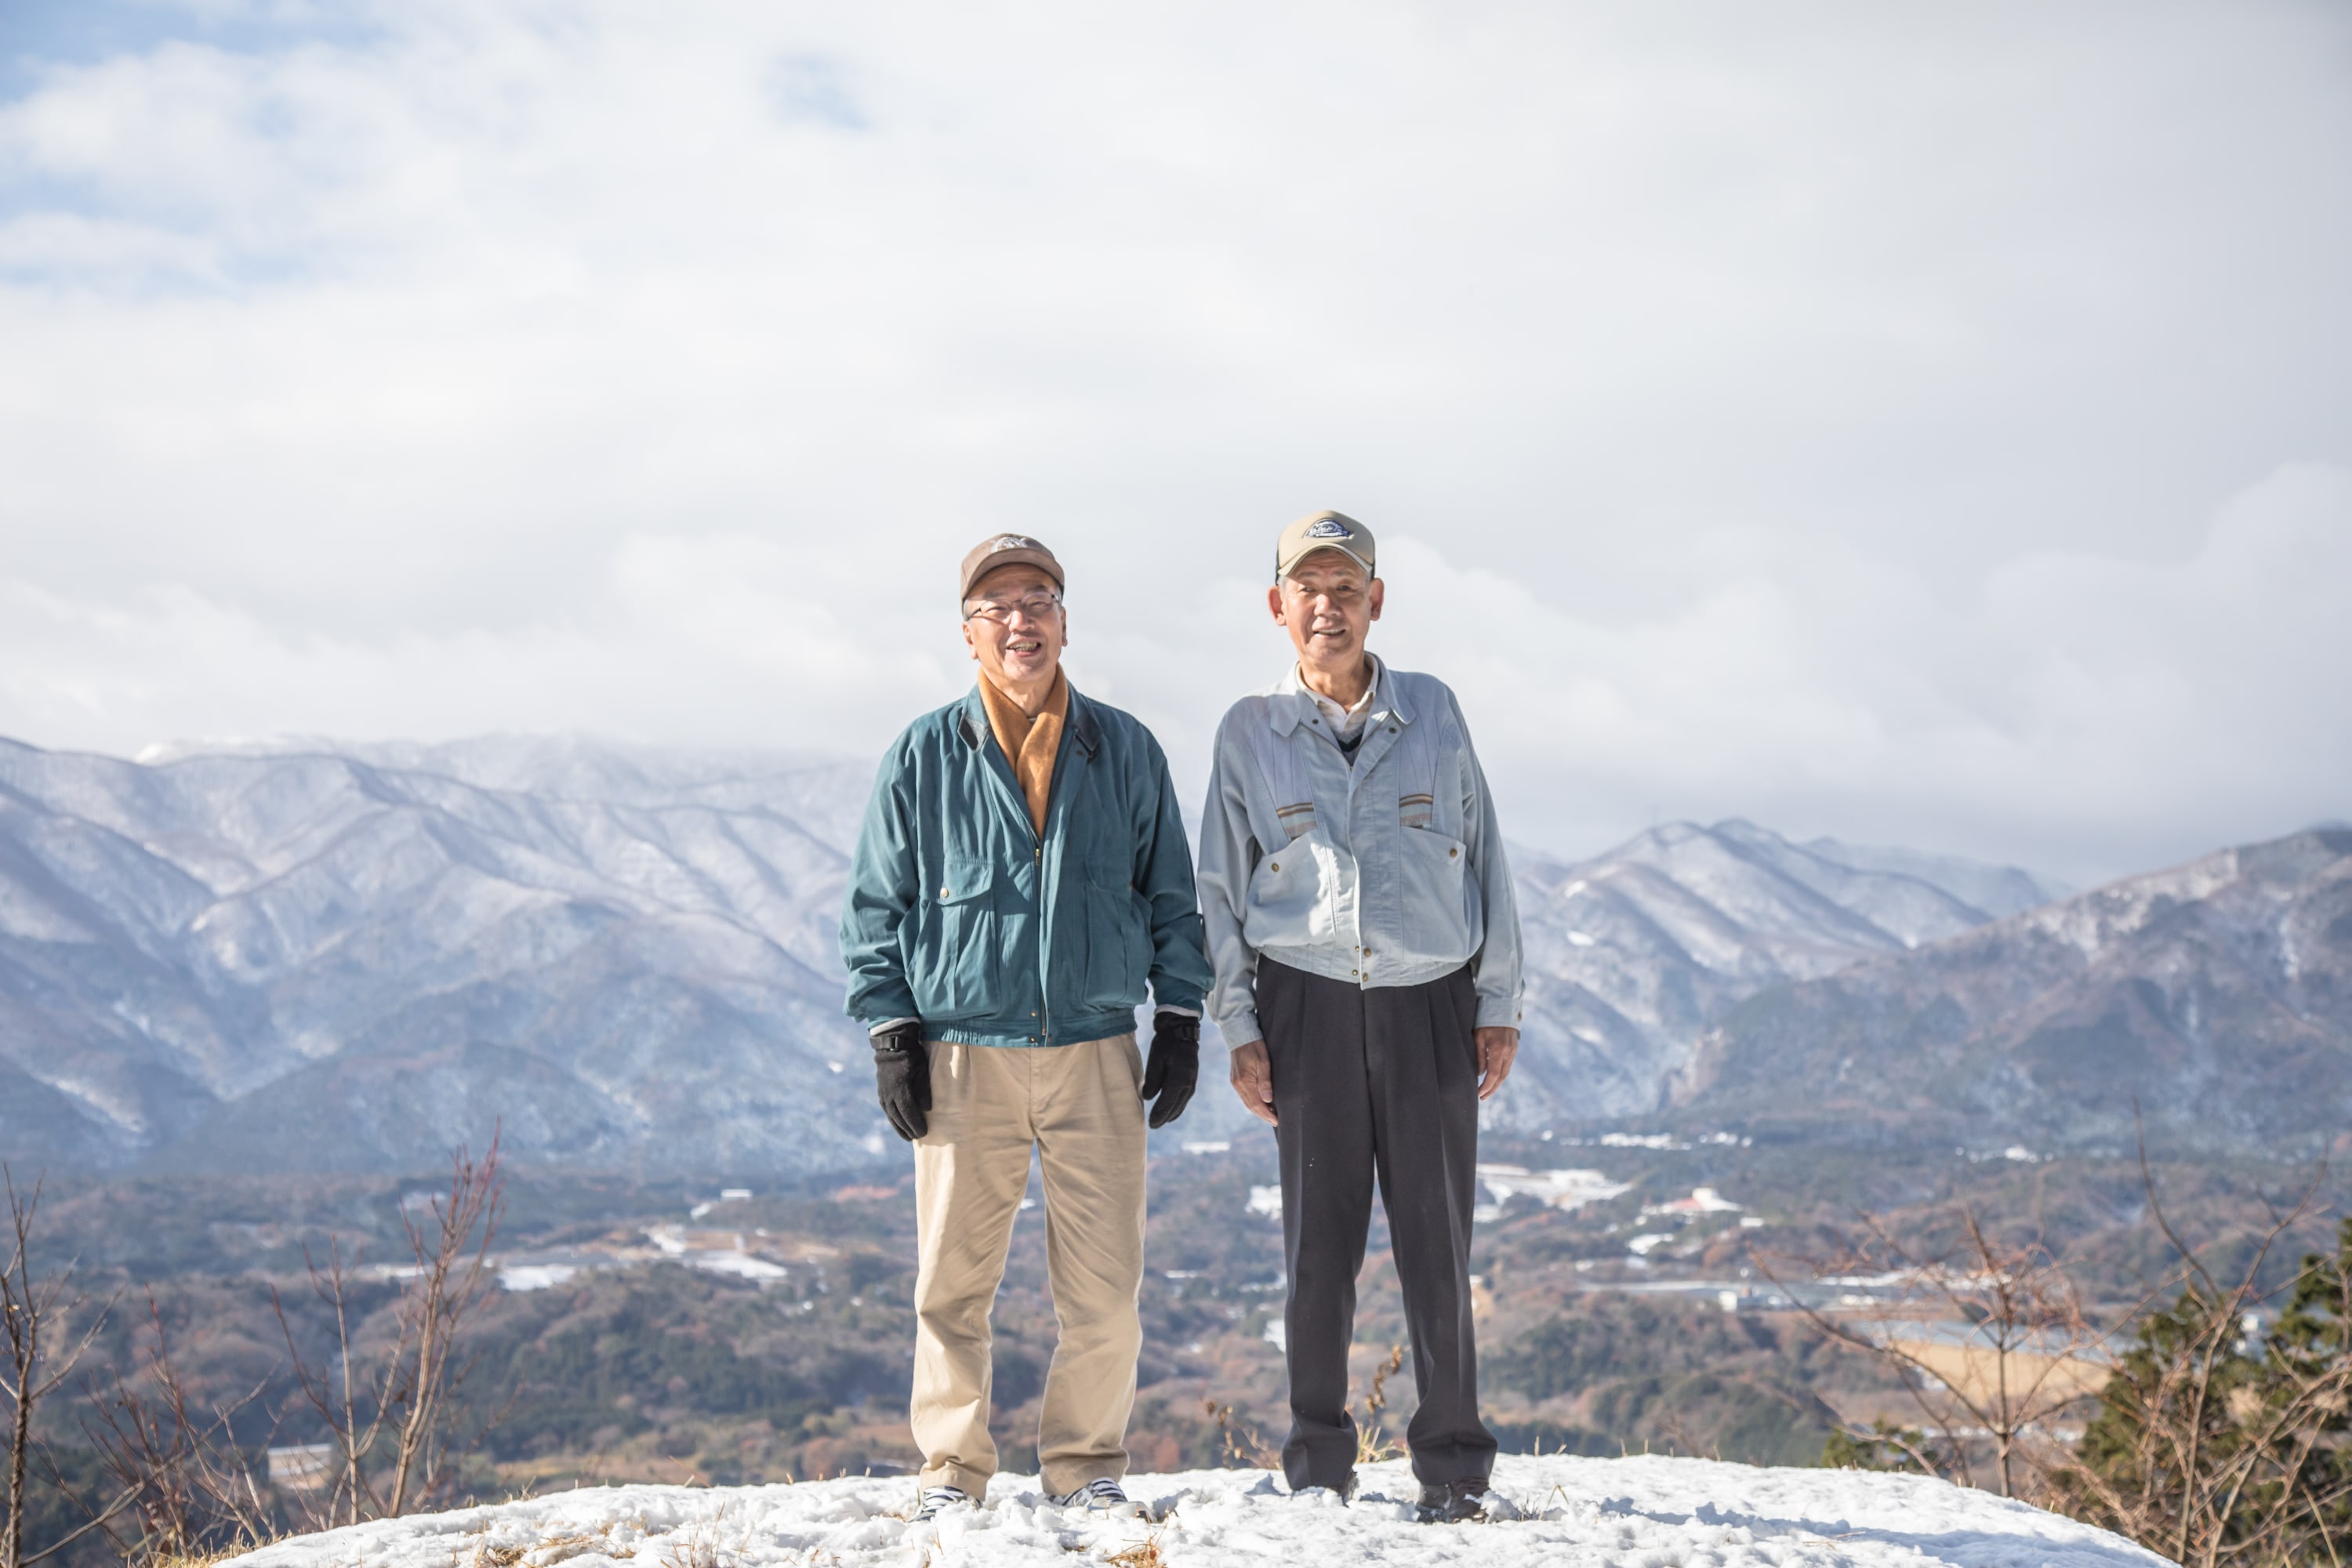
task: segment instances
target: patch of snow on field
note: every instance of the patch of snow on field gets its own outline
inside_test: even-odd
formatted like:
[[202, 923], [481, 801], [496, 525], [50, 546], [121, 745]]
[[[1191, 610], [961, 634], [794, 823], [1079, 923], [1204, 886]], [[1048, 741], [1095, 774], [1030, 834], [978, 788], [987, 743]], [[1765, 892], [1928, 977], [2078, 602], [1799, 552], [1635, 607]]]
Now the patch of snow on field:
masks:
[[1642, 1134], [1610, 1132], [1601, 1135], [1598, 1141], [1601, 1146], [1617, 1148], [1638, 1148], [1657, 1151], [1687, 1151], [1692, 1145], [1667, 1133]]
[[1601, 1172], [1584, 1169], [1532, 1170], [1511, 1164], [1483, 1163], [1476, 1166], [1477, 1178], [1501, 1204], [1515, 1195], [1528, 1195], [1561, 1211], [1571, 1211], [1595, 1202], [1605, 1201], [1630, 1190], [1629, 1184], [1612, 1181]]
[[843, 1568], [914, 1568], [1099, 1563], [1151, 1540], [1168, 1568], [1238, 1568], [1264, 1563], [1362, 1563], [1407, 1568], [1475, 1562], [1482, 1568], [2153, 1568], [2164, 1560], [2108, 1533], [2018, 1503], [1922, 1478], [1858, 1472], [1756, 1468], [1650, 1456], [1612, 1459], [1507, 1456], [1497, 1461], [1496, 1520], [1474, 1526], [1420, 1526], [1410, 1521], [1414, 1483], [1403, 1461], [1367, 1466], [1353, 1506], [1320, 1491], [1293, 1497], [1267, 1472], [1220, 1470], [1128, 1478], [1128, 1490], [1151, 1510], [1151, 1520], [1108, 1521], [1053, 1506], [1032, 1477], [998, 1476], [982, 1508], [950, 1512], [929, 1526], [907, 1525], [916, 1495], [911, 1479], [857, 1479], [738, 1489], [636, 1486], [572, 1490], [535, 1500], [369, 1524], [279, 1542], [235, 1561], [252, 1568], [470, 1568], [563, 1563], [574, 1568], [640, 1568], [665, 1563], [741, 1565], [822, 1563]]
[[501, 1268], [498, 1277], [500, 1289], [509, 1292], [523, 1292], [551, 1288], [567, 1283], [580, 1272], [575, 1267], [560, 1264], [516, 1264]]
[[784, 1267], [748, 1254], [712, 1251], [690, 1256], [687, 1260], [689, 1266], [709, 1272], [729, 1275], [756, 1281], [775, 1281], [789, 1278], [789, 1270]]
[[648, 1228], [644, 1233], [664, 1257], [695, 1269], [745, 1279], [765, 1285], [790, 1277], [786, 1268], [748, 1253], [742, 1234], [734, 1234], [732, 1248], [693, 1246], [687, 1235], [677, 1226], [665, 1225]]

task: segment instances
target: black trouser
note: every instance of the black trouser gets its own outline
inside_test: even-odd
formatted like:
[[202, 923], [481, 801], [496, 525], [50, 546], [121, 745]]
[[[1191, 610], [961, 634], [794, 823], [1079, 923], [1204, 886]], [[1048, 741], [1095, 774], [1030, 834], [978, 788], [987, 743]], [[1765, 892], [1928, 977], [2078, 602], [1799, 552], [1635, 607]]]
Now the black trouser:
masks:
[[1358, 1436], [1347, 1405], [1358, 1278], [1367, 1245], [1375, 1178], [1386, 1214], [1412, 1346], [1419, 1403], [1406, 1432], [1415, 1475], [1425, 1483], [1486, 1478], [1497, 1444], [1478, 1416], [1475, 1336], [1468, 1275], [1477, 1129], [1475, 999], [1467, 969], [1418, 986], [1370, 988], [1315, 976], [1261, 957], [1255, 989], [1275, 1086], [1288, 1293], [1285, 1324], [1293, 1425], [1282, 1454], [1290, 1486], [1338, 1487], [1354, 1468]]

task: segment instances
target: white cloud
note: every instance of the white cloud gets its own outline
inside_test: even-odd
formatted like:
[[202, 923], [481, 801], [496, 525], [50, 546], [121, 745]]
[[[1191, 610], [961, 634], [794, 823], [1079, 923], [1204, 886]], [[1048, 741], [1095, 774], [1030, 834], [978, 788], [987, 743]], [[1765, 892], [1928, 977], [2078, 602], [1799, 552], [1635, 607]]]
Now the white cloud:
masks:
[[1766, 571], [1654, 616], [1612, 626], [1575, 618], [1503, 570], [1462, 568], [1417, 541], [1390, 551], [1393, 657], [1448, 672], [1486, 734], [1491, 771], [1553, 842], [1595, 843], [1648, 810], [1668, 816], [1747, 814], [1788, 829], [1952, 845], [1993, 843], [2061, 874], [2084, 878], [2213, 847], [2261, 821], [2284, 827], [2347, 813], [2352, 743], [2352, 638], [2342, 599], [2352, 576], [2352, 474], [2331, 468], [2286, 468], [2223, 507], [2200, 547], [2168, 562], [2057, 551], [2020, 556], [1968, 595], [1943, 595], [1926, 574], [1847, 557]]
[[860, 748], [964, 679], [947, 578], [971, 538], [1016, 525], [1053, 539], [1077, 570], [1076, 668], [1166, 728], [1178, 758], [1279, 649], [1252, 605], [1272, 529], [1315, 505], [1346, 506], [1394, 542], [1395, 646], [1456, 680], [1511, 778], [1525, 837], [1582, 849], [1659, 813], [1747, 813], [1775, 824], [2023, 856], [2079, 877], [2343, 812], [2341, 648], [2318, 584], [2341, 563], [2340, 474], [2352, 468], [2352, 89], [2336, 68], [2352, 21], [2329, 5], [1981, 7], [1929, 16], [1830, 5], [1802, 22], [1738, 7], [641, 7], [612, 2], [549, 12], [431, 2], [309, 14], [215, 5], [144, 47], [44, 69], [0, 126], [0, 733], [127, 751], [161, 735], [294, 730], [373, 735], [567, 726], [729, 744], [823, 732]]
[[[1438, 671], [1464, 695], [1514, 834], [1567, 851], [1595, 847], [1648, 816], [1748, 815], [1798, 831], [1998, 847], [2073, 877], [2210, 847], [2249, 815], [2288, 825], [2338, 812], [2352, 767], [2352, 695], [2341, 595], [2352, 576], [2352, 475], [2306, 467], [2284, 470], [2225, 507], [2195, 552], [2163, 563], [2068, 552], [2021, 557], [1960, 604], [1943, 603], [1922, 576], [1850, 558], [1754, 574], [1657, 616], [1612, 625], [1579, 617], [1507, 566], [1452, 559], [1442, 543], [1406, 535], [1382, 546], [1391, 606], [1375, 644], [1401, 666]], [[875, 753], [911, 714], [953, 697], [970, 678], [945, 588], [927, 571], [898, 578], [870, 540], [792, 548], [763, 536], [625, 536], [598, 565], [596, 592], [530, 625], [375, 637], [284, 632], [184, 589], [153, 588], [110, 602], [72, 602], [20, 581], [0, 580], [0, 702], [32, 734], [166, 733], [202, 712], [209, 733], [457, 734], [502, 728], [604, 730], [646, 739]], [[1262, 581], [1233, 575], [1166, 615], [1150, 579], [1101, 581], [1074, 580], [1072, 669], [1082, 689], [1139, 711], [1162, 736], [1189, 794], [1205, 774], [1207, 737], [1225, 702], [1278, 670], [1286, 644], [1264, 614]]]
[[[404, 632], [383, 637], [278, 630], [252, 615], [180, 587], [152, 587], [108, 601], [69, 600], [18, 580], [0, 579], [0, 703], [25, 720], [18, 732], [70, 738], [127, 725], [148, 733], [249, 737], [292, 731], [373, 738], [474, 733], [498, 729], [599, 730], [678, 742], [730, 735], [746, 744], [799, 751], [877, 751], [896, 722], [958, 689], [945, 637], [914, 648], [866, 636], [842, 574], [812, 568], [766, 539], [719, 536], [698, 541], [627, 537], [603, 563], [599, 591], [558, 616], [506, 627]], [[207, 721], [191, 732], [183, 721], [194, 712]]]

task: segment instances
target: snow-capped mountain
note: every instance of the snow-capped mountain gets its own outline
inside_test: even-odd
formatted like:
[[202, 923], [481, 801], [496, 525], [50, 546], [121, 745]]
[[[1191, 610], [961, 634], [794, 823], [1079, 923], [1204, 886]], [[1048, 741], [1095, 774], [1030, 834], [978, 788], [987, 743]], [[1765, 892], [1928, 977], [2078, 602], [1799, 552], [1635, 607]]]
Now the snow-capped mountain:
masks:
[[497, 1120], [518, 1157], [648, 1172], [791, 1170], [845, 1165], [866, 1156], [879, 1120], [866, 1102], [864, 1042], [842, 1016], [834, 928], [846, 858], [840, 845], [871, 772], [851, 765], [637, 757], [611, 748], [494, 742], [398, 754], [309, 750], [188, 754], [142, 764], [0, 742], [0, 1132], [16, 1162], [214, 1169], [324, 1169], [423, 1164], [461, 1136], [480, 1144]]
[[2315, 828], [2278, 840], [2217, 852], [2175, 868], [2125, 879], [1912, 952], [1783, 988], [1731, 1010], [1707, 1037], [1683, 1088], [1690, 1115], [1819, 1137], [1907, 1137], [1993, 1148], [2129, 1150], [2141, 1125], [2165, 1143], [2309, 1158], [2352, 1149], [2352, 828]]
[[[292, 742], [159, 749], [135, 762], [0, 742], [0, 1142], [15, 1163], [160, 1169], [296, 1170], [425, 1165], [459, 1137], [480, 1143], [496, 1120], [519, 1160], [646, 1173], [784, 1173], [845, 1167], [883, 1151], [861, 1034], [841, 1017], [835, 921], [871, 764], [505, 737], [439, 746]], [[1796, 843], [1738, 822], [1661, 827], [1580, 865], [1516, 854], [1531, 974], [1525, 1075], [1496, 1106], [1507, 1122], [1538, 1125], [1654, 1110], [1691, 1068], [1703, 1033], [1740, 998], [1981, 926], [2048, 891], [2025, 873], [1898, 851]], [[1211, 1135], [1245, 1114], [1212, 1082], [1181, 1128]]]
[[1742, 820], [1705, 826], [1676, 823], [1652, 829], [1603, 856], [1571, 865], [1517, 850], [1514, 862], [1528, 962], [1525, 1066], [1530, 1082], [1494, 1107], [1504, 1124], [1536, 1125], [1654, 1111], [1692, 1064], [1702, 1035], [1732, 1005], [1783, 982], [1811, 979], [1953, 936], [2045, 901], [2061, 890], [2021, 870], [1914, 851], [1855, 847], [1824, 838], [1800, 845]]

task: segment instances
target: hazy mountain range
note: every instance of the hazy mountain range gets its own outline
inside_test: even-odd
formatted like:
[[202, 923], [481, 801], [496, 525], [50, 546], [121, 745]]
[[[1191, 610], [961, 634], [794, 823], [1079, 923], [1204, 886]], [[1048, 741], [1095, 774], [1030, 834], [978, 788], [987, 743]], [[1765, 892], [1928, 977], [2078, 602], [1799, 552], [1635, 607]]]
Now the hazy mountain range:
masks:
[[2014, 1141], [2034, 1150], [2130, 1149], [2140, 1121], [2165, 1145], [2255, 1152], [2294, 1160], [2352, 1152], [2352, 829], [2324, 828], [2220, 853], [2018, 915], [1907, 954], [1760, 994], [1728, 1010], [1703, 1044], [1676, 1095], [1685, 1113], [1820, 1138], [1949, 1140], [1979, 1146]]
[[1531, 1081], [1496, 1107], [1507, 1125], [1630, 1115], [1655, 1110], [1692, 1065], [1702, 1034], [1734, 1003], [1790, 981], [1809, 980], [1968, 931], [2044, 902], [2063, 890], [2021, 870], [1902, 850], [1856, 847], [1823, 838], [1800, 845], [1744, 821], [1706, 827], [1679, 823], [1655, 828], [1596, 858], [1571, 865], [1519, 850], [1514, 859], [1528, 963], [1525, 1068]]
[[206, 1169], [356, 1168], [423, 1163], [460, 1136], [484, 1139], [496, 1117], [519, 1156], [592, 1166], [729, 1172], [844, 1165], [862, 1157], [878, 1119], [865, 1114], [863, 1041], [842, 1017], [834, 937], [847, 832], [871, 769], [729, 757], [679, 759], [582, 743], [489, 742], [446, 749], [374, 748], [185, 755], [137, 763], [0, 744], [0, 1130], [16, 1159]]
[[[782, 1173], [851, 1166], [885, 1151], [860, 1032], [842, 1018], [834, 922], [871, 764], [652, 751], [578, 740], [494, 739], [436, 747], [289, 742], [157, 750], [134, 762], [0, 742], [0, 1147], [15, 1163], [177, 1171], [416, 1167], [498, 1122], [523, 1162], [653, 1173]], [[1906, 851], [1788, 840], [1748, 823], [1664, 826], [1579, 865], [1516, 852], [1531, 982], [1522, 1074], [1495, 1106], [1502, 1124], [1533, 1128], [1673, 1111], [1848, 1132], [2065, 1125], [2084, 1086], [2040, 1062], [2074, 1060], [2057, 1028], [2083, 1026], [2112, 1051], [2153, 1050], [2139, 968], [2242, 963], [2159, 1016], [2202, 1019], [2202, 1046], [2147, 1069], [2184, 1096], [2228, 1073], [2233, 1031], [2248, 1019], [2340, 1062], [2347, 1031], [2343, 853], [2323, 834], [2263, 856], [2248, 851], [2074, 899], [2022, 871]], [[1176, 1131], [1212, 1136], [1243, 1115], [1213, 1080]], [[2007, 1053], [2008, 1076], [1979, 1079], [1952, 1064]], [[2244, 1127], [2284, 1125], [2248, 1089]], [[1795, 1074], [1820, 1075], [1845, 1098], [1815, 1098]], [[2112, 1029], [2098, 997], [2137, 999]], [[1946, 983], [1964, 990], [1957, 1016], [1933, 999]]]

